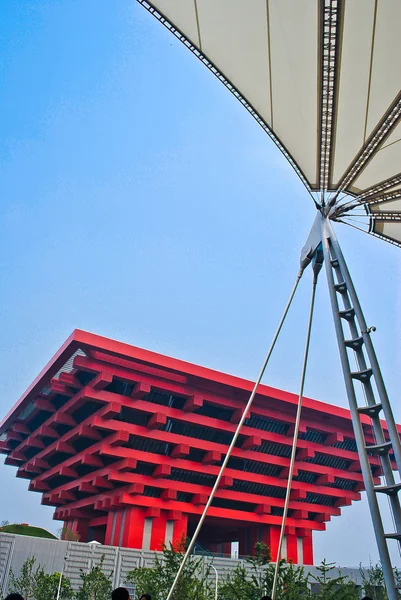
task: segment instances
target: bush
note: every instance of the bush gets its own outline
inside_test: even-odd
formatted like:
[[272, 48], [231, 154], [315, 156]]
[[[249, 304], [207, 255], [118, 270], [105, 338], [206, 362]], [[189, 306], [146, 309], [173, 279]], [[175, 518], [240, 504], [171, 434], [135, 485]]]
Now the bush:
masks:
[[10, 570], [10, 575], [9, 590], [20, 594], [27, 600], [35, 599], [35, 594], [38, 582], [44, 573], [43, 569], [40, 565], [35, 568], [35, 564], [36, 560], [34, 556], [25, 560], [22, 566], [20, 573], [17, 578], [12, 570]]
[[[271, 594], [274, 580], [275, 565], [271, 563], [271, 555], [270, 550], [264, 542], [255, 543], [254, 556], [246, 558], [248, 569], [242, 564], [238, 565], [231, 574], [227, 575], [220, 585], [219, 594], [220, 600], [231, 600], [236, 597], [248, 600], [258, 600], [266, 594]], [[304, 569], [300, 566], [295, 566], [282, 560], [279, 565], [278, 582], [276, 600], [305, 600], [311, 598], [308, 586], [308, 577], [304, 573]]]
[[[34, 595], [34, 600], [56, 600], [60, 580], [60, 573], [46, 574], [42, 571], [37, 579], [37, 583]], [[69, 579], [63, 575], [61, 580], [60, 595], [60, 600], [72, 600], [74, 594]]]
[[[39, 565], [35, 568], [35, 556], [25, 560], [22, 566], [20, 574], [17, 578], [11, 570], [10, 577], [9, 591], [19, 593], [27, 600], [53, 600], [56, 596], [59, 584], [60, 574], [56, 573], [49, 575], [45, 573], [43, 567]], [[71, 600], [73, 597], [73, 591], [69, 580], [63, 575], [60, 597], [63, 600]]]
[[358, 589], [355, 583], [346, 576], [339, 575], [338, 577], [332, 577], [330, 574], [336, 567], [335, 563], [327, 563], [325, 558], [317, 569], [321, 573], [317, 576], [311, 576], [318, 588], [317, 593], [312, 596], [317, 600], [359, 600], [360, 597]]
[[104, 556], [103, 554], [98, 565], [92, 567], [88, 573], [85, 573], [82, 569], [80, 575], [82, 582], [81, 586], [75, 596], [76, 600], [110, 600], [112, 589], [111, 579], [112, 573], [108, 576], [104, 574], [102, 569], [104, 560]]
[[[126, 579], [126, 583], [135, 587], [138, 597], [143, 593], [151, 594], [152, 600], [165, 600], [171, 587], [182, 561], [186, 548], [186, 541], [184, 537], [177, 545], [164, 546], [162, 558], [155, 554], [155, 565], [151, 568], [137, 568], [129, 572]], [[203, 559], [190, 556], [185, 566], [172, 596], [172, 600], [210, 600], [214, 598], [213, 584], [209, 580], [210, 567]]]

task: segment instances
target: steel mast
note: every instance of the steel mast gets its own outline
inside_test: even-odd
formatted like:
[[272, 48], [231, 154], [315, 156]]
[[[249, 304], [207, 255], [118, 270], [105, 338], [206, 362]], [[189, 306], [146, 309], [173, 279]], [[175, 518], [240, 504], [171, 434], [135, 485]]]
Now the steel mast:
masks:
[[[389, 600], [398, 600], [397, 587], [388, 547], [388, 540], [394, 539], [401, 543], [401, 508], [398, 494], [401, 489], [401, 483], [395, 482], [391, 461], [395, 461], [398, 472], [401, 474], [401, 444], [393, 414], [371, 338], [355, 288], [344, 257], [330, 221], [330, 207], [322, 207], [317, 216], [306, 243], [301, 253], [301, 260], [304, 255], [323, 251], [327, 280], [338, 347], [362, 474]], [[384, 532], [382, 513], [378, 500], [378, 494], [384, 494], [388, 496], [394, 531]], [[372, 471], [369, 461], [371, 455], [379, 456], [381, 465], [381, 472], [384, 478], [384, 485], [374, 485]], [[370, 418], [376, 444], [366, 444], [365, 435], [366, 417]], [[358, 403], [356, 387], [359, 383], [362, 387], [366, 403], [363, 407]], [[353, 353], [357, 368], [352, 370], [350, 362]], [[387, 430], [385, 435], [383, 424]]]

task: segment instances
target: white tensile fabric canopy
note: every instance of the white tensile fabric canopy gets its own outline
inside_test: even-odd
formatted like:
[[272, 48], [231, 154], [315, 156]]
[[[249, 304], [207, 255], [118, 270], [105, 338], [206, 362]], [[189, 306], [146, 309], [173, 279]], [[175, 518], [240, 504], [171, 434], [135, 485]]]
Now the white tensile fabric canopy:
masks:
[[323, 204], [332, 206], [331, 218], [352, 224], [362, 214], [369, 219], [369, 233], [401, 246], [401, 0], [156, 0], [152, 2], [137, 1], [166, 26], [223, 82], [257, 120], [291, 163], [307, 188]]

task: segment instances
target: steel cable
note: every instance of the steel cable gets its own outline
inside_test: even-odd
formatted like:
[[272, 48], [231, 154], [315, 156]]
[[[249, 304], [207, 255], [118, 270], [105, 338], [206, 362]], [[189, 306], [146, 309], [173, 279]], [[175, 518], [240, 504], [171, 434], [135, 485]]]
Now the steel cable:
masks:
[[213, 487], [198, 524], [186, 551], [181, 563], [166, 600], [171, 600], [172, 595], [187, 561], [191, 553], [208, 511], [213, 500], [221, 479], [237, 440], [244, 422], [246, 419], [251, 407], [260, 383], [285, 320], [304, 270], [302, 266], [298, 273], [293, 287], [273, 339], [258, 377], [254, 385], [253, 389], [237, 427]]
[[277, 588], [279, 569], [281, 558], [281, 553], [290, 498], [296, 454], [299, 429], [302, 407], [303, 394], [309, 350], [315, 299], [317, 280], [317, 274], [314, 274], [312, 285], [312, 290], [307, 329], [305, 348], [302, 370], [300, 387], [295, 425], [290, 464], [283, 515], [276, 560], [275, 569], [272, 592], [272, 600], [275, 600]]

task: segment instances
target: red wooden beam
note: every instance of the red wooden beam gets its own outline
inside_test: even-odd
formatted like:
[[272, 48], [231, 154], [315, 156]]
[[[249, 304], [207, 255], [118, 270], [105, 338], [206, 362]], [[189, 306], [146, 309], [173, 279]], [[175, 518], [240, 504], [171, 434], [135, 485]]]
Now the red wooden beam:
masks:
[[132, 398], [139, 399], [146, 397], [151, 391], [151, 386], [148, 382], [140, 382], [136, 383], [133, 388], [131, 395]]
[[167, 418], [164, 414], [160, 413], [156, 413], [152, 416], [151, 416], [148, 422], [147, 427], [150, 429], [159, 429], [163, 427], [166, 424]]

